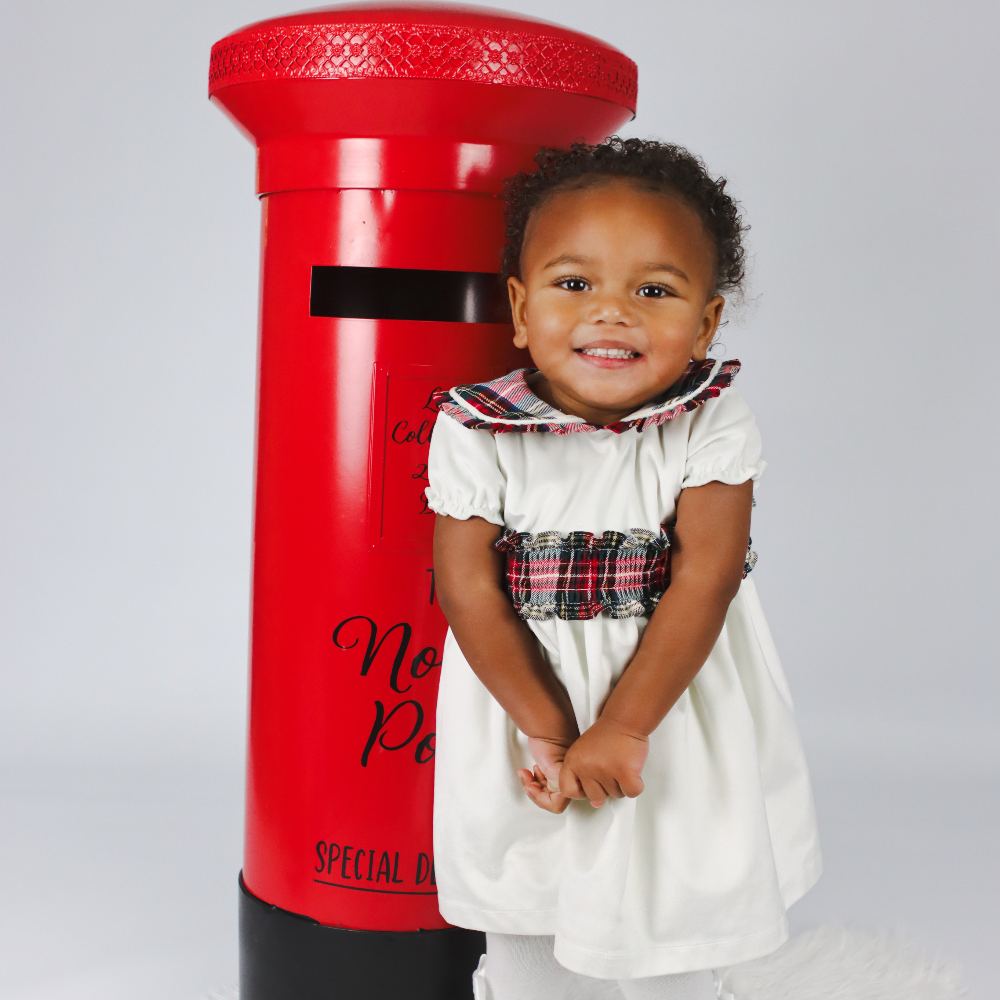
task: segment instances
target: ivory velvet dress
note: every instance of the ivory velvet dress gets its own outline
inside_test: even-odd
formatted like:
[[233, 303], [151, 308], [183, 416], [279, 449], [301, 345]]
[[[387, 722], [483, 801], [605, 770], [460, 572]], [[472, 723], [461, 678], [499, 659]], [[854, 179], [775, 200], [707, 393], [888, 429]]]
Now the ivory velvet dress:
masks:
[[[543, 811], [526, 798], [516, 771], [533, 765], [525, 737], [470, 669], [450, 629], [445, 643], [437, 712], [434, 841], [440, 911], [454, 925], [505, 934], [555, 935], [555, 957], [566, 969], [601, 980], [646, 977], [731, 965], [770, 953], [787, 939], [786, 909], [812, 886], [822, 871], [811, 790], [788, 687], [752, 580], [746, 577], [728, 611], [721, 634], [702, 669], [651, 736], [641, 796], [609, 801], [599, 809], [577, 800], [560, 816]], [[600, 428], [555, 410], [531, 392], [532, 369], [443, 393], [430, 449], [428, 504], [439, 515], [482, 518], [507, 529], [498, 547], [508, 550], [511, 597], [571, 700], [581, 732], [591, 725], [638, 643], [662, 588], [671, 526], [681, 490], [714, 481], [735, 485], [761, 476], [760, 439], [752, 414], [731, 384], [739, 362], [693, 362], [682, 380], [662, 397], [612, 427]]]

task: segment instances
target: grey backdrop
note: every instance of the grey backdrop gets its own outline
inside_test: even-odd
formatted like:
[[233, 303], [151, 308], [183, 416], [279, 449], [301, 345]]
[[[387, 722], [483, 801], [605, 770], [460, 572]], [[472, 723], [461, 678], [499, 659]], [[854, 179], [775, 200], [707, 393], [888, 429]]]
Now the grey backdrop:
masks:
[[[259, 209], [253, 194], [253, 149], [205, 98], [210, 44], [239, 25], [285, 11], [271, 0], [70, 3], [5, 0], [0, 8], [2, 123], [0, 353], [0, 995], [20, 1000], [196, 997], [235, 980], [235, 876], [239, 867], [248, 608]], [[905, 931], [921, 946], [963, 962], [973, 996], [995, 993], [998, 875], [993, 844], [997, 831], [997, 399], [998, 125], [1000, 6], [989, 2], [690, 2], [543, 0], [510, 6], [608, 39], [640, 64], [640, 113], [626, 132], [683, 142], [727, 177], [749, 216], [754, 263], [751, 299], [722, 338], [744, 365], [739, 386], [759, 417], [770, 467], [760, 486], [752, 536], [761, 558], [755, 576], [791, 682], [815, 776], [828, 865], [823, 882], [792, 914], [798, 928], [832, 917]]]

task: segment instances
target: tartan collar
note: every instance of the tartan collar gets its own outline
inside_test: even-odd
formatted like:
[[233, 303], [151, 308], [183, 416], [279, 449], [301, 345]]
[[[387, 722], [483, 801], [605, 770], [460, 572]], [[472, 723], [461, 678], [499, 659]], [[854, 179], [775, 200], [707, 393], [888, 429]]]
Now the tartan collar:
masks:
[[708, 360], [691, 362], [680, 379], [661, 395], [619, 422], [601, 427], [555, 409], [536, 396], [530, 387], [529, 380], [539, 370], [532, 368], [521, 369], [487, 383], [460, 386], [438, 392], [434, 398], [439, 410], [470, 428], [501, 432], [544, 432], [563, 434], [609, 430], [619, 434], [634, 428], [641, 431], [650, 426], [657, 426], [681, 414], [695, 409], [730, 386], [740, 367], [739, 360]]

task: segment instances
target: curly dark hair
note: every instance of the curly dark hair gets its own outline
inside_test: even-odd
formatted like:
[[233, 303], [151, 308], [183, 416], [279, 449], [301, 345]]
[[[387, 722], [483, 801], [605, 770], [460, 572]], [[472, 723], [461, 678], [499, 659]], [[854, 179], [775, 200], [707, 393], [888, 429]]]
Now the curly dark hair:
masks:
[[585, 186], [598, 178], [625, 178], [651, 190], [670, 192], [678, 196], [698, 214], [716, 249], [716, 269], [715, 292], [740, 290], [745, 276], [747, 258], [742, 235], [750, 228], [743, 221], [738, 202], [725, 193], [726, 178], [711, 178], [702, 160], [681, 146], [636, 138], [622, 139], [614, 135], [596, 146], [577, 142], [565, 150], [543, 148], [534, 156], [538, 169], [533, 173], [520, 172], [504, 182], [506, 238], [502, 259], [501, 278], [520, 277], [520, 260], [527, 226], [532, 213], [557, 191]]

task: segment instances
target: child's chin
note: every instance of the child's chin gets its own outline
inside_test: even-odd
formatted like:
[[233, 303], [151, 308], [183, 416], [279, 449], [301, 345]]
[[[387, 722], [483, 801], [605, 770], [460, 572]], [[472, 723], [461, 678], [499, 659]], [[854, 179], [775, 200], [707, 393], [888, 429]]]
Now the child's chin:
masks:
[[[636, 408], [645, 400], [658, 394], [655, 386], [646, 386], [641, 380], [627, 377], [629, 373], [625, 373], [619, 378], [613, 378], [614, 373], [600, 373], [604, 376], [582, 381], [579, 385], [580, 395], [585, 397], [593, 405], [612, 410], [616, 410], [629, 407]], [[633, 403], [637, 398], [639, 402]]]
[[584, 401], [591, 407], [610, 413], [630, 413], [641, 408], [645, 404], [645, 399], [637, 401], [635, 396], [630, 394], [626, 396], [607, 396], [595, 394], [591, 395], [587, 394]]

